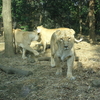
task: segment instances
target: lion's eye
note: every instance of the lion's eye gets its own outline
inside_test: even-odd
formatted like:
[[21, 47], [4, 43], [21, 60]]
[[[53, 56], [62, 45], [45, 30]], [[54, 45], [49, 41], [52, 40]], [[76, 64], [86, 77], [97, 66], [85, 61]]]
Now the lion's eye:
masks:
[[71, 40], [71, 38], [68, 38], [68, 40]]
[[36, 33], [39, 35], [40, 35], [40, 33]]
[[60, 41], [63, 41], [63, 38], [60, 38]]

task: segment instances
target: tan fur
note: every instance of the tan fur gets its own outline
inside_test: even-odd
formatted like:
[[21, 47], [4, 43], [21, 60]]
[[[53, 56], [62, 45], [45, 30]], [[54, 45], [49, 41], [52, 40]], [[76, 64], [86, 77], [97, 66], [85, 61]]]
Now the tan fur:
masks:
[[[42, 26], [38, 26], [37, 28], [37, 32], [39, 32], [41, 36], [41, 43], [42, 43], [44, 47], [43, 52], [45, 52], [46, 46], [46, 44], [50, 44], [51, 37], [54, 32], [58, 30], [69, 30], [69, 28], [63, 28], [49, 29], [45, 28]], [[74, 35], [75, 33], [75, 32], [72, 28], [72, 30], [70, 30]], [[75, 40], [77, 43], [78, 41], [77, 39], [77, 42], [75, 38]], [[79, 41], [80, 43], [80, 40]]]
[[71, 31], [73, 30], [69, 29], [67, 30], [58, 30], [55, 32], [54, 33], [51, 38], [51, 44], [50, 42], [51, 46], [51, 65], [52, 67], [56, 66], [57, 68], [57, 73], [56, 71], [57, 76], [59, 74], [61, 74], [62, 70], [62, 68], [64, 64], [64, 62], [68, 69], [67, 72], [67, 77], [71, 79], [75, 79], [72, 75], [72, 69], [74, 62], [74, 35]]
[[22, 57], [23, 59], [27, 59], [26, 58], [25, 54], [26, 50], [30, 51], [34, 53], [34, 55], [39, 55], [39, 53], [37, 51], [30, 47], [31, 42], [34, 41], [38, 40], [39, 38], [39, 36], [37, 32], [35, 31], [31, 32], [27, 31], [23, 31], [20, 29], [17, 29], [13, 30], [15, 41], [16, 49], [18, 47], [22, 47], [23, 48], [23, 52]]

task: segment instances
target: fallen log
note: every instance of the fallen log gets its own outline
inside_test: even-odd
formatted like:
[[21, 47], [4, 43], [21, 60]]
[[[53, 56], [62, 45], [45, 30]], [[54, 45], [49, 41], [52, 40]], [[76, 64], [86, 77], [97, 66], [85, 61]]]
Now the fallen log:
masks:
[[1, 70], [8, 74], [16, 74], [26, 76], [27, 76], [34, 74], [30, 71], [28, 71], [16, 68], [8, 67], [1, 65], [0, 66], [0, 70]]
[[39, 56], [38, 61], [50, 61], [50, 57], [40, 57]]

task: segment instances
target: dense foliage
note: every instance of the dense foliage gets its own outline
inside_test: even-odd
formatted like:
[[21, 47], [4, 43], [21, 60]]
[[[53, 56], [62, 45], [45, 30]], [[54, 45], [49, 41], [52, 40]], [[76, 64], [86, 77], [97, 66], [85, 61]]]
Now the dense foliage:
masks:
[[0, 18], [2, 17], [2, 13], [1, 15], [2, 11], [2, 2], [0, 0]]
[[[77, 32], [78, 34], [79, 30], [79, 25], [80, 27], [79, 21], [81, 17], [82, 21], [83, 33], [87, 33], [88, 31], [88, 14], [89, 4], [89, 0], [12, 0], [12, 13], [13, 21], [17, 21], [19, 23], [20, 27], [22, 26], [26, 26], [33, 29], [34, 28], [38, 25], [42, 25], [41, 24], [48, 28], [63, 27], [69, 27], [75, 29]], [[100, 29], [99, 30], [100, 25], [99, 21], [100, 7], [100, 2], [99, 0], [95, 0], [95, 9], [96, 27], [96, 33], [99, 33]], [[0, 13], [1, 13], [2, 3], [1, 1], [0, 4]], [[0, 16], [1, 18], [1, 15]]]

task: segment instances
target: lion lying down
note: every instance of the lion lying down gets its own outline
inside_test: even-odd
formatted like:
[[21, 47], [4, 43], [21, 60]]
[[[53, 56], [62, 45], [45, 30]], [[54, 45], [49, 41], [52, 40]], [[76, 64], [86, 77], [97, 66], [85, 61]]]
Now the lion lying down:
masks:
[[[27, 50], [34, 53], [35, 56], [39, 55], [39, 53], [37, 51], [30, 47], [31, 42], [33, 41], [37, 41], [39, 38], [39, 34], [35, 31], [31, 32], [27, 31], [23, 31], [20, 29], [17, 29], [13, 30], [15, 41], [16, 50], [18, 47], [22, 47], [23, 48], [22, 55], [23, 60], [24, 59], [28, 58], [25, 56], [26, 49]], [[17, 50], [16, 51], [17, 53]]]
[[[45, 52], [46, 46], [46, 44], [50, 44], [51, 37], [54, 32], [58, 30], [68, 30], [70, 28], [63, 28], [49, 29], [45, 28], [42, 26], [38, 26], [37, 28], [37, 32], [40, 33], [41, 39], [41, 44], [42, 42], [44, 49], [43, 47], [43, 52]], [[77, 41], [74, 37], [74, 41], [78, 42], [82, 41], [82, 39], [78, 40]], [[75, 31], [73, 29], [69, 31], [73, 32], [71, 33], [75, 33]]]
[[72, 69], [74, 62], [74, 33], [71, 33], [71, 29], [67, 29], [69, 30], [58, 30], [55, 32], [54, 33], [51, 38], [51, 44], [50, 42], [51, 46], [51, 65], [52, 67], [56, 66], [57, 67], [57, 71], [56, 73], [57, 75], [62, 73], [62, 69], [63, 65], [66, 65], [67, 69], [68, 67], [67, 73], [67, 77], [71, 79], [75, 79], [72, 74]]

